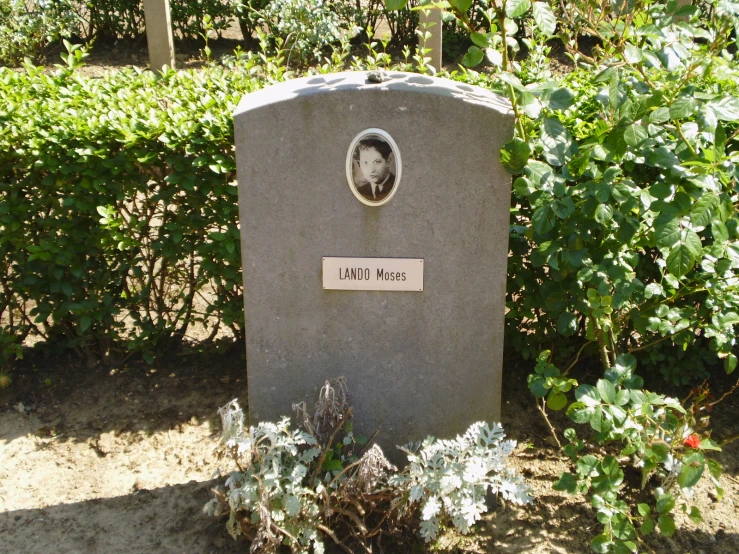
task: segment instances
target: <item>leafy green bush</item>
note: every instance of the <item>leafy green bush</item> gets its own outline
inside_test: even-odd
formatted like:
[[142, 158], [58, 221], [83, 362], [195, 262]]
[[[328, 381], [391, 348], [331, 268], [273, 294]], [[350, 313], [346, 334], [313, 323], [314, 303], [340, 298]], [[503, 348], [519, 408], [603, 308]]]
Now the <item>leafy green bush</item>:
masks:
[[21, 72], [0, 69], [0, 224], [0, 317], [4, 358], [17, 354], [19, 343], [29, 334], [73, 348], [91, 361], [122, 358], [138, 351], [149, 357], [172, 340], [180, 340], [192, 323], [203, 323], [214, 332], [224, 325], [240, 336], [243, 328], [240, 258], [231, 113], [243, 94], [261, 86], [265, 78], [248, 55], [228, 71], [214, 66], [200, 72], [168, 72], [160, 76], [148, 72], [125, 70], [97, 79], [83, 77], [73, 70], [84, 56], [80, 47], [72, 47], [67, 67], [51, 73], [27, 64]]
[[69, 37], [77, 27], [80, 20], [75, 11], [74, 3], [70, 0], [0, 0], [0, 65], [15, 67], [28, 57], [37, 62], [43, 60], [43, 49], [50, 43], [62, 37]]

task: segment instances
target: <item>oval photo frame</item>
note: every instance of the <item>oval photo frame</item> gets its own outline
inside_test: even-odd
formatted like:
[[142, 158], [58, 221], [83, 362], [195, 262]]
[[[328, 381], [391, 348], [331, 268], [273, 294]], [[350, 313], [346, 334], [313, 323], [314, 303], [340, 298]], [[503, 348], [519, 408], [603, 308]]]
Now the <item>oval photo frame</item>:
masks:
[[361, 132], [353, 139], [347, 152], [346, 165], [346, 171], [348, 184], [354, 196], [363, 204], [374, 207], [383, 205], [390, 201], [398, 189], [401, 177], [402, 163], [398, 146], [389, 134], [383, 130], [376, 128], [369, 128]]

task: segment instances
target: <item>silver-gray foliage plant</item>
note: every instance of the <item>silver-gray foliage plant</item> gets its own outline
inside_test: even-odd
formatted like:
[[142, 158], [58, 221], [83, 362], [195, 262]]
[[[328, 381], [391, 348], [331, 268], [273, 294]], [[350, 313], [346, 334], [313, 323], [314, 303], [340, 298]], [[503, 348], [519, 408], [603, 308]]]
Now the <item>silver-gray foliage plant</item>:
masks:
[[[351, 529], [343, 535], [368, 543], [385, 525], [408, 525], [415, 517], [421, 517], [420, 534], [428, 542], [437, 537], [441, 524], [453, 524], [459, 532], [466, 533], [488, 508], [485, 501], [488, 492], [499, 494], [505, 499], [518, 504], [531, 503], [531, 489], [518, 474], [505, 464], [516, 445], [515, 441], [503, 440], [504, 432], [499, 424], [475, 423], [462, 435], [453, 440], [439, 440], [429, 437], [423, 443], [401, 448], [408, 455], [409, 465], [401, 471], [388, 462], [379, 446], [364, 447], [357, 456], [342, 449], [365, 442], [351, 431], [351, 409], [342, 399], [343, 413], [336, 417], [333, 433], [312, 434], [306, 431], [291, 429], [288, 417], [246, 428], [244, 414], [235, 399], [219, 410], [223, 423], [222, 446], [232, 455], [240, 470], [232, 473], [203, 510], [211, 515], [231, 514], [226, 527], [232, 536], [246, 535], [252, 542], [251, 552], [272, 553], [283, 543], [297, 553], [324, 553], [323, 537], [329, 537], [342, 547], [342, 525]], [[300, 419], [315, 433], [303, 407], [296, 407]], [[322, 390], [321, 400], [334, 393], [328, 382]], [[319, 401], [317, 412], [327, 409], [325, 402]], [[337, 439], [339, 429], [343, 431], [343, 438]]]

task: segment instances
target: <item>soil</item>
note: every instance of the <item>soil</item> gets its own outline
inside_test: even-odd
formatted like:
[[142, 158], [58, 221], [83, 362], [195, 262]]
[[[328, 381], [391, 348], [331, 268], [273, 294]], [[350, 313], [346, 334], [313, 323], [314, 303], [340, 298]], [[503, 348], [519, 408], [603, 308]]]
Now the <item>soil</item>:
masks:
[[[181, 353], [153, 366], [138, 362], [117, 368], [87, 367], [59, 356], [30, 354], [13, 373], [14, 385], [0, 391], [0, 552], [15, 553], [199, 553], [224, 553], [248, 551], [246, 541], [233, 541], [226, 532], [224, 518], [211, 518], [201, 512], [211, 490], [232, 468], [213, 454], [221, 427], [216, 410], [233, 398], [246, 399], [246, 372], [242, 345], [233, 343], [222, 352]], [[552, 490], [552, 484], [567, 467], [552, 445], [545, 422], [534, 408], [525, 383], [528, 363], [509, 361], [505, 366], [502, 422], [509, 437], [519, 442], [512, 462], [534, 488], [536, 501], [531, 506], [498, 505], [466, 538], [449, 532], [434, 551], [449, 553], [521, 552], [544, 553], [589, 552], [589, 541], [599, 528], [592, 509], [579, 498]], [[703, 512], [704, 522], [697, 526], [683, 517], [673, 538], [651, 537], [648, 545], [656, 552], [739, 553], [739, 524], [736, 504], [739, 497], [739, 442], [728, 445], [717, 457], [726, 470], [720, 481], [727, 494], [719, 503], [703, 480], [692, 500]], [[738, 433], [739, 394], [717, 405], [711, 417], [715, 438]], [[386, 552], [426, 552], [424, 545], [409, 532], [401, 546], [385, 543]]]
[[[199, 352], [197, 347], [175, 353], [152, 366], [139, 362], [117, 367], [87, 367], [38, 345], [12, 372], [13, 385], [0, 391], [0, 552], [15, 553], [227, 553], [248, 551], [246, 541], [234, 541], [226, 532], [224, 518], [212, 518], [201, 512], [213, 489], [232, 468], [213, 454], [221, 428], [216, 409], [234, 398], [247, 399], [246, 366], [242, 344], [226, 344], [222, 349]], [[519, 442], [512, 462], [534, 488], [537, 500], [530, 506], [497, 505], [466, 538], [449, 532], [433, 550], [445, 553], [588, 553], [590, 540], [600, 529], [593, 510], [583, 499], [552, 490], [552, 485], [568, 466], [553, 446], [547, 426], [533, 405], [525, 380], [532, 364], [510, 358], [505, 365], [502, 422], [508, 436]], [[716, 457], [725, 469], [720, 481], [726, 496], [718, 503], [705, 478], [697, 488], [693, 500], [705, 519], [699, 526], [678, 515], [678, 530], [673, 537], [650, 536], [646, 547], [654, 552], [722, 554], [739, 553], [739, 441], [730, 444]], [[88, 61], [88, 73], [95, 75], [129, 65], [146, 66], [145, 44], [98, 45]], [[713, 436], [719, 439], [739, 433], [739, 392], [717, 405], [712, 415]], [[385, 542], [376, 552], [429, 552], [410, 530], [402, 545]], [[197, 47], [179, 48], [178, 61], [195, 66], [200, 58]], [[215, 52], [233, 49], [230, 41], [211, 45]], [[717, 397], [733, 383], [727, 380], [715, 384]], [[564, 419], [554, 423], [564, 429]]]

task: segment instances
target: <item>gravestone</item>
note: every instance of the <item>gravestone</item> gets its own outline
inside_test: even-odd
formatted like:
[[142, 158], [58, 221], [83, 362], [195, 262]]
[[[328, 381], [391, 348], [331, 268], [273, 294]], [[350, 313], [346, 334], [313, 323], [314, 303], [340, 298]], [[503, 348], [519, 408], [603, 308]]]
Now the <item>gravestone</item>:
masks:
[[392, 460], [395, 446], [428, 436], [453, 437], [476, 420], [499, 421], [510, 197], [510, 180], [499, 160], [500, 148], [512, 137], [513, 117], [507, 101], [489, 91], [449, 80], [407, 73], [371, 74], [355, 72], [295, 79], [244, 96], [235, 114], [235, 126], [244, 284], [250, 424], [289, 415], [291, 404], [305, 400], [312, 407], [325, 380], [345, 375], [355, 413], [355, 430], [368, 435], [380, 428], [378, 440]]

